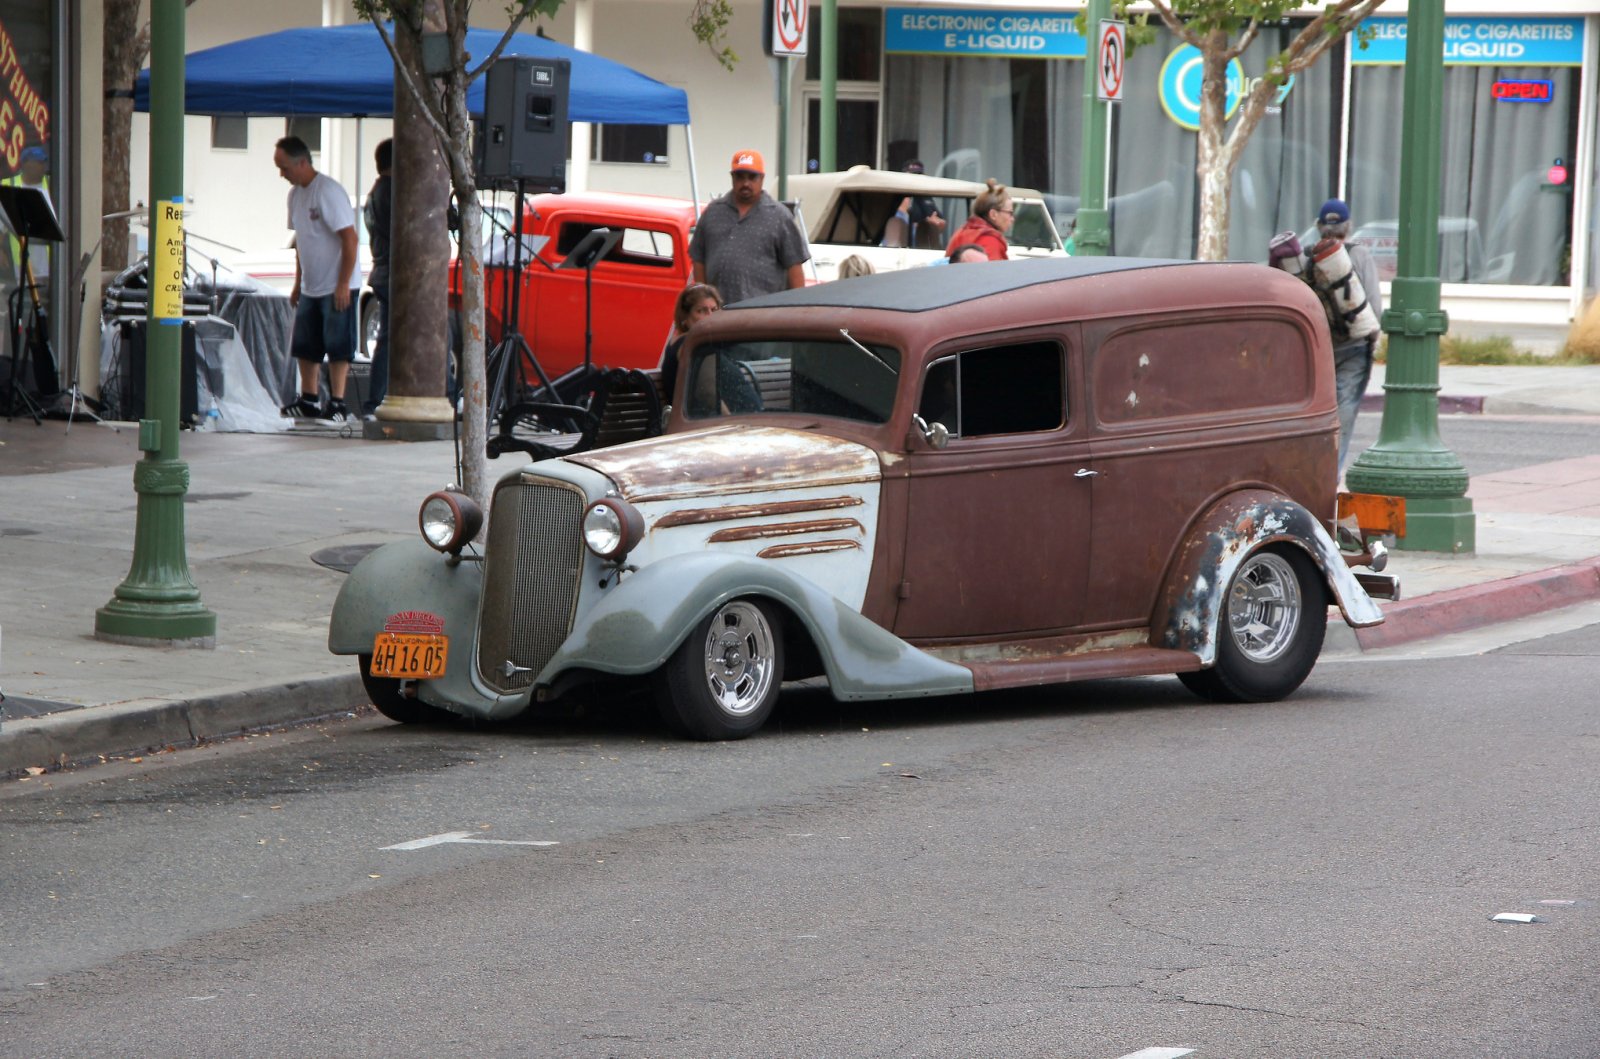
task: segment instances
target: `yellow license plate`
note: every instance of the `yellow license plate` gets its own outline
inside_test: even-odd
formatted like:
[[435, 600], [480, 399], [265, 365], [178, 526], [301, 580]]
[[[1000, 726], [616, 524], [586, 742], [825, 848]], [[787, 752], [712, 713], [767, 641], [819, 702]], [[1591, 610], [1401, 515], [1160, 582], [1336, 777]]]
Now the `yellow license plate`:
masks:
[[375, 677], [406, 679], [437, 679], [445, 674], [448, 643], [447, 635], [381, 632], [375, 637], [370, 672]]

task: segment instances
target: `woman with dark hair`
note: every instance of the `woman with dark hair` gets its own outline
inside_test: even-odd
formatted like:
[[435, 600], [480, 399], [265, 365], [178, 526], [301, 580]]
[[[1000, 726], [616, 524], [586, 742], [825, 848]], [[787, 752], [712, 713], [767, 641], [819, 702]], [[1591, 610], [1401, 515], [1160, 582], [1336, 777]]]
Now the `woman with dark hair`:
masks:
[[670, 403], [673, 395], [678, 367], [679, 351], [692, 324], [708, 316], [722, 307], [724, 301], [717, 289], [709, 284], [695, 283], [686, 287], [677, 298], [674, 309], [674, 335], [665, 347], [661, 368], [663, 388]]
[[970, 244], [980, 247], [990, 260], [1008, 260], [1008, 234], [1014, 222], [1013, 202], [1007, 188], [990, 177], [985, 190], [974, 198], [971, 215], [963, 226], [956, 231], [947, 245], [947, 253], [961, 246]]

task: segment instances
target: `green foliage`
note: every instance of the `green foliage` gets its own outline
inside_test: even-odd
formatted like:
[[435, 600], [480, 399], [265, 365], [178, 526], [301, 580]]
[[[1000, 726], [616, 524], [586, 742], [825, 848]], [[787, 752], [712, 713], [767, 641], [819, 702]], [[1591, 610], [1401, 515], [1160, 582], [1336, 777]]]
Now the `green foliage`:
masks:
[[690, 28], [697, 40], [706, 46], [721, 65], [727, 70], [732, 71], [739, 58], [727, 44], [727, 31], [732, 19], [733, 11], [731, 0], [694, 0], [689, 19]]
[[[1453, 333], [1442, 336], [1439, 342], [1439, 363], [1450, 365], [1537, 366], [1576, 366], [1600, 363], [1600, 346], [1588, 346], [1571, 338], [1564, 348], [1553, 354], [1542, 354], [1517, 347], [1511, 337], [1502, 335], [1473, 336]], [[1380, 345], [1376, 358], [1380, 364], [1387, 361], [1387, 341]]]

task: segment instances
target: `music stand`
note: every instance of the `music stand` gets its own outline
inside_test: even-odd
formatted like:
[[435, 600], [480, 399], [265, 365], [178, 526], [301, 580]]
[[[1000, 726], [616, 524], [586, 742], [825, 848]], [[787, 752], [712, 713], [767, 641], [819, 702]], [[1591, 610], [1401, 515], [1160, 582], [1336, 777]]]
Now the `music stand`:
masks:
[[592, 282], [594, 265], [609, 254], [621, 240], [623, 233], [604, 227], [599, 227], [592, 230], [577, 243], [557, 269], [585, 269], [585, 342], [584, 375], [586, 379], [592, 372]]
[[[18, 384], [24, 332], [29, 329], [22, 327], [22, 293], [26, 291], [31, 301], [34, 329], [38, 328], [42, 310], [29, 258], [29, 241], [62, 242], [65, 238], [48, 195], [42, 187], [23, 185], [0, 185], [0, 206], [13, 233], [18, 239], [21, 268], [18, 287], [13, 296], [17, 308], [11, 331], [12, 349], [7, 415], [14, 416], [20, 396], [22, 405], [38, 425], [44, 408]], [[60, 392], [54, 376], [53, 356], [46, 343], [44, 350], [34, 349], [34, 384], [42, 397]], [[41, 351], [47, 371], [41, 372]], [[46, 384], [54, 387], [46, 393]]]

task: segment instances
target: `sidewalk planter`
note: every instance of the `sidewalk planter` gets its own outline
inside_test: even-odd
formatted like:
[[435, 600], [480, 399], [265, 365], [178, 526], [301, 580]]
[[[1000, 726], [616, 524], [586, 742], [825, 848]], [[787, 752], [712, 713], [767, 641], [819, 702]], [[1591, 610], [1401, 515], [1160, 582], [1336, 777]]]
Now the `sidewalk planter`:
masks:
[[388, 545], [361, 562], [343, 587], [332, 614], [330, 650], [356, 657], [376, 706], [399, 721], [509, 717], [595, 679], [648, 679], [667, 723], [693, 738], [739, 738], [763, 726], [785, 681], [823, 675], [838, 699], [900, 699], [1118, 676], [1172, 674], [1210, 700], [1273, 700], [1294, 692], [1320, 654], [1330, 603], [1354, 627], [1378, 624], [1382, 613], [1351, 571], [1370, 557], [1342, 553], [1334, 539], [1337, 424], [1331, 350], [1321, 307], [1304, 283], [1261, 265], [1102, 259], [1020, 261], [882, 274], [744, 301], [698, 325], [686, 346], [666, 436], [526, 465], [497, 483], [484, 549], [469, 546], [472, 512], [438, 493], [424, 506], [424, 540]]

